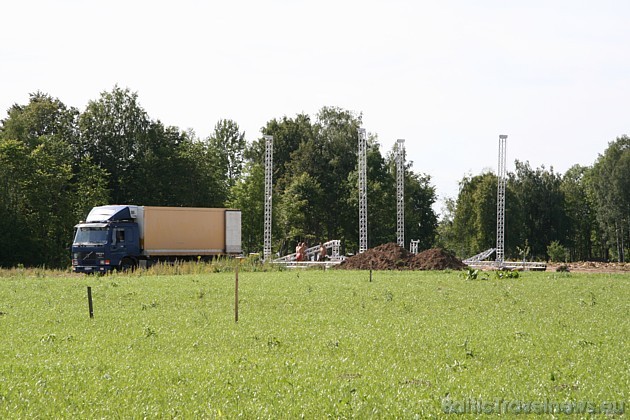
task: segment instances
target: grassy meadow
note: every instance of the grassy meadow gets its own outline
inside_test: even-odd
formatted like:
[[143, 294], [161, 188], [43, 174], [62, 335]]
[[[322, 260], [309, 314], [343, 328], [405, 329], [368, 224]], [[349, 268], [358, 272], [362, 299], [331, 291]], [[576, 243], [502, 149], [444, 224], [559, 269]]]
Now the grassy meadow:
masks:
[[[0, 278], [0, 418], [219, 418], [307, 418], [336, 417], [419, 418], [444, 417], [445, 403], [476, 418], [464, 402], [499, 401], [546, 402], [588, 401], [594, 410], [612, 401], [617, 414], [627, 409], [630, 384], [630, 275], [527, 272], [515, 279], [486, 274], [473, 281], [460, 272], [374, 272], [371, 283], [368, 272], [325, 270], [239, 273], [239, 321], [234, 320], [234, 272], [169, 275], [115, 274], [102, 277], [15, 272]], [[92, 288], [94, 319], [88, 318], [87, 286]]]

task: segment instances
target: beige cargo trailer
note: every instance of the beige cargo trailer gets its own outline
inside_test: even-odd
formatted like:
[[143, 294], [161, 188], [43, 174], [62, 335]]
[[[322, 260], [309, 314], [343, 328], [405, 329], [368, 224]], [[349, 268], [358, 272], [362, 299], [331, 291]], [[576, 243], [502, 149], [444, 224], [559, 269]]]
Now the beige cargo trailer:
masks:
[[221, 208], [188, 208], [139, 206], [138, 221], [141, 241], [140, 245], [144, 255], [157, 256], [200, 255], [237, 254], [241, 252], [240, 230], [240, 211]]

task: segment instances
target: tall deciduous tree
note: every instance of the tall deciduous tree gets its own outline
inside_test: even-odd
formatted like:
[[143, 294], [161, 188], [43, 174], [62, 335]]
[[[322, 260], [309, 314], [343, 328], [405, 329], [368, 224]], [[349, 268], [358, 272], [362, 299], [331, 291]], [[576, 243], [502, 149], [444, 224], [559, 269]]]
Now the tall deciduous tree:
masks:
[[227, 188], [233, 187], [240, 176], [243, 169], [244, 161], [244, 154], [246, 146], [245, 133], [240, 131], [238, 124], [232, 120], [226, 119], [218, 121], [211, 136], [207, 139], [209, 148], [217, 153], [217, 160], [223, 174], [227, 182]]
[[[226, 178], [231, 152], [226, 155], [227, 163], [222, 161], [222, 151], [218, 149], [218, 142], [212, 145], [198, 140], [193, 133], [182, 133], [175, 127], [166, 127], [159, 121], [152, 121], [139, 103], [137, 94], [117, 86], [110, 92], [103, 92], [98, 100], [90, 102], [80, 119], [81, 142], [80, 155], [90, 157], [98, 166], [109, 174], [109, 188], [113, 202], [149, 205], [194, 206], [220, 207], [225, 205], [228, 188]], [[219, 124], [218, 127], [238, 128], [234, 124]]]
[[406, 176], [405, 185], [405, 236], [408, 245], [410, 240], [414, 239], [419, 241], [419, 249], [428, 249], [435, 245], [438, 225], [437, 216], [433, 209], [433, 205], [436, 200], [436, 194], [435, 187], [430, 184], [431, 176], [424, 174], [418, 174], [408, 171]]
[[456, 247], [452, 246], [457, 243], [457, 233], [454, 227], [454, 218], [457, 210], [456, 199], [451, 197], [445, 197], [440, 214], [440, 219], [438, 223], [436, 245], [443, 248], [448, 248], [456, 252]]
[[78, 165], [73, 184], [74, 204], [74, 213], [77, 217], [74, 222], [84, 218], [94, 206], [109, 204], [109, 199], [108, 180], [109, 174], [103, 169], [94, 164], [91, 158], [88, 157], [81, 160]]
[[303, 173], [292, 179], [290, 183], [285, 189], [280, 199], [278, 216], [283, 234], [283, 242], [288, 245], [296, 242], [305, 241], [312, 244], [314, 240], [321, 240], [322, 230], [321, 219], [316, 209], [320, 209], [324, 206], [322, 202], [323, 194], [321, 186], [314, 178], [307, 173]]
[[96, 164], [110, 174], [110, 185], [111, 197], [114, 202], [121, 203], [133, 203], [143, 201], [134, 192], [133, 186], [137, 178], [137, 170], [136, 160], [139, 156], [147, 139], [150, 122], [148, 115], [139, 103], [137, 93], [115, 86], [111, 92], [103, 92], [98, 100], [90, 101], [80, 118], [79, 124], [81, 136], [81, 145], [80, 152], [85, 156], [90, 156]]
[[465, 177], [460, 183], [460, 189], [457, 201], [456, 210], [453, 219], [454, 242], [448, 245], [462, 258], [470, 256], [495, 246], [494, 234], [496, 230], [496, 189], [497, 183], [495, 175], [489, 172], [473, 177]]
[[262, 165], [250, 162], [246, 166], [244, 173], [231, 190], [228, 206], [242, 210], [242, 232], [243, 250], [248, 253], [261, 252], [263, 244], [264, 212], [264, 168]]
[[566, 247], [569, 251], [570, 259], [574, 261], [581, 261], [588, 260], [592, 258], [593, 237], [595, 236], [595, 210], [591, 204], [588, 195], [586, 180], [589, 168], [578, 165], [574, 165], [563, 175], [562, 180], [561, 188], [565, 198], [565, 208], [569, 225]]
[[609, 144], [604, 154], [599, 156], [593, 167], [589, 180], [591, 193], [593, 197], [593, 202], [597, 209], [597, 220], [601, 229], [605, 234], [609, 244], [615, 252], [617, 259], [621, 261], [625, 260], [625, 250], [630, 242], [630, 136], [621, 136]]
[[567, 242], [568, 230], [569, 225], [564, 206], [564, 194], [561, 188], [561, 176], [554, 172], [552, 167], [549, 171], [543, 167], [533, 170], [527, 162], [515, 161], [516, 173], [515, 190], [521, 206], [524, 219], [522, 227], [524, 237], [531, 248], [531, 253], [534, 258], [546, 260], [547, 256], [546, 252], [547, 246], [556, 241], [563, 245]]
[[0, 139], [0, 230], [2, 234], [0, 241], [0, 266], [9, 267], [19, 264], [30, 265], [38, 263], [34, 248], [37, 240], [31, 233], [31, 227], [27, 219], [26, 210], [29, 206], [26, 199], [26, 195], [31, 172], [28, 146], [16, 139]]
[[348, 179], [348, 175], [356, 168], [358, 160], [358, 130], [362, 123], [362, 115], [356, 115], [352, 112], [335, 107], [323, 107], [317, 115], [316, 130], [316, 139], [318, 146], [311, 149], [317, 153], [321, 152], [321, 156], [310, 156], [313, 161], [322, 162], [318, 172], [315, 176], [324, 190], [324, 200], [327, 204], [328, 211], [322, 212], [322, 220], [328, 238], [339, 238], [344, 236], [343, 227], [346, 221], [357, 220], [358, 210], [351, 209], [346, 206], [347, 200], [347, 189], [341, 188], [343, 181]]
[[36, 251], [40, 256], [41, 263], [50, 266], [57, 266], [60, 261], [69, 261], [67, 246], [71, 243], [72, 226], [76, 219], [73, 211], [75, 196], [71, 194], [71, 182], [73, 178], [71, 159], [71, 150], [68, 144], [51, 136], [42, 136], [40, 145], [33, 149], [30, 155], [31, 167], [33, 171], [27, 191], [27, 200], [29, 207], [28, 219], [34, 235], [38, 238]]
[[77, 109], [73, 107], [69, 108], [58, 99], [54, 98], [47, 94], [38, 91], [30, 96], [28, 105], [22, 105], [14, 104], [8, 111], [8, 117], [2, 121], [0, 128], [0, 137], [7, 139], [16, 139], [21, 141], [31, 151], [41, 143], [43, 136], [53, 136], [71, 144], [75, 143], [77, 139], [77, 120], [79, 113]]
[[[305, 114], [299, 114], [294, 118], [289, 118], [285, 116], [280, 119], [274, 119], [268, 122], [262, 129], [263, 134], [273, 136], [273, 172], [274, 186], [275, 190], [279, 192], [283, 190], [287, 180], [290, 180], [291, 174], [287, 177], [286, 174], [293, 155], [300, 147], [300, 145], [313, 139], [314, 133], [314, 129], [310, 117]], [[265, 142], [263, 138], [255, 140], [246, 150], [245, 155], [246, 160], [264, 166], [265, 148]]]
[[173, 205], [207, 207], [221, 207], [225, 206], [228, 196], [227, 184], [218, 162], [216, 153], [208, 147], [207, 143], [196, 140], [188, 136], [179, 146], [177, 152], [177, 165], [178, 179], [182, 180], [178, 184], [178, 202]]
[[[66, 107], [60, 100], [38, 92], [30, 97], [29, 105], [15, 105], [10, 109], [0, 131], [0, 161], [0, 180], [4, 180], [2, 219], [18, 224], [7, 229], [7, 235], [2, 239], [16, 235], [0, 248], [7, 246], [12, 252], [0, 254], [0, 265], [7, 265], [18, 261], [23, 264], [36, 265], [61, 266], [69, 261], [67, 246], [72, 238], [72, 227], [78, 218], [84, 216], [76, 202], [88, 199], [79, 195], [81, 179], [85, 172], [95, 169], [88, 161], [82, 163], [75, 152], [77, 142], [77, 109]], [[96, 195], [107, 193], [96, 185], [91, 186], [91, 191]], [[18, 255], [17, 260], [10, 255]]]

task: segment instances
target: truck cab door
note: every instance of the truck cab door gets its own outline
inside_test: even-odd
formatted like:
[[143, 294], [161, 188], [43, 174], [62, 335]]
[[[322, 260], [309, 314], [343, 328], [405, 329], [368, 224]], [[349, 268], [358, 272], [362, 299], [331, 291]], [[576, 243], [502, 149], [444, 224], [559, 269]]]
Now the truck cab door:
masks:
[[118, 255], [126, 253], [126, 229], [123, 227], [117, 227], [112, 230], [112, 234], [111, 249], [113, 253]]
[[140, 255], [139, 234], [138, 227], [139, 226], [135, 225], [125, 227], [125, 231], [124, 235], [125, 239], [125, 248], [127, 255], [136, 256]]
[[111, 248], [114, 253], [123, 255], [137, 255], [139, 252], [139, 247], [137, 230], [130, 226], [123, 227], [117, 227], [112, 230], [112, 246]]

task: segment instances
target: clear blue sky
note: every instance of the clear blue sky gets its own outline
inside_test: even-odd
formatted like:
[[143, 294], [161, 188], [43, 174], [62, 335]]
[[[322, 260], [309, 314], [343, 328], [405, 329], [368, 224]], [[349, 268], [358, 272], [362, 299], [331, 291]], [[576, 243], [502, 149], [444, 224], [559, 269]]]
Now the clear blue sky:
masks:
[[563, 172], [574, 164], [590, 165], [615, 137], [630, 133], [630, 2], [624, 0], [410, 1], [299, 1], [144, 1], [22, 0], [2, 3], [0, 33], [0, 110], [3, 114], [14, 103], [26, 104], [29, 93], [40, 90], [82, 110], [88, 102], [117, 84], [138, 92], [141, 104], [153, 118], [207, 137], [218, 119], [227, 118], [237, 121], [249, 141], [258, 137], [260, 128], [270, 119], [303, 112], [313, 115], [323, 106], [336, 106], [363, 113], [365, 129], [378, 135], [385, 155], [399, 137], [406, 139], [407, 157], [414, 162], [414, 171], [430, 174], [440, 197], [456, 197], [461, 177], [497, 167], [498, 134], [508, 134], [508, 171], [512, 171], [515, 158]]

